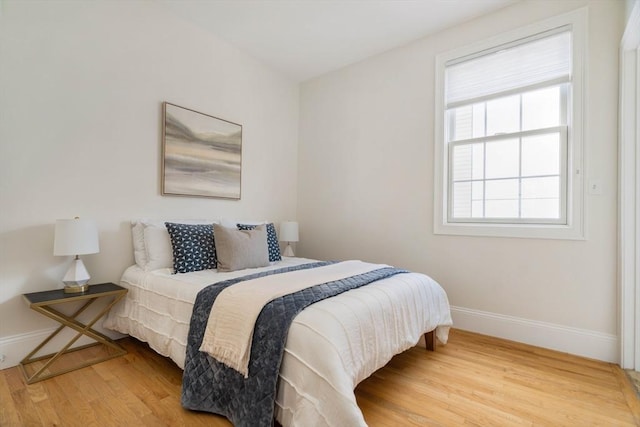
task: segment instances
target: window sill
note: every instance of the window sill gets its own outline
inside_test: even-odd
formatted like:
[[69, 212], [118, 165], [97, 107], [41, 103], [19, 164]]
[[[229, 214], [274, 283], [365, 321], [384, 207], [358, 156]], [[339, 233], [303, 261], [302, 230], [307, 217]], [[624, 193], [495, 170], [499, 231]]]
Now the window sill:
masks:
[[498, 224], [492, 223], [488, 224], [476, 223], [438, 223], [437, 220], [434, 226], [434, 234], [439, 235], [451, 235], [474, 236], [515, 238], [550, 239], [569, 240], [587, 240], [582, 229], [574, 226], [561, 225], [539, 224]]

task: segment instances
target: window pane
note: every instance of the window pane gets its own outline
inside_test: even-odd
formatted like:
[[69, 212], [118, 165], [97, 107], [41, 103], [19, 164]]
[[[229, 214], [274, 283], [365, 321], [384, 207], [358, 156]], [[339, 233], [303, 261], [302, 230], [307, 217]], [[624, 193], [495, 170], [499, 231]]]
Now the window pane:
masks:
[[473, 105], [473, 138], [481, 137], [486, 135], [485, 128], [485, 103], [479, 103]]
[[484, 143], [479, 143], [477, 144], [473, 144], [472, 152], [472, 179], [484, 179]]
[[484, 211], [483, 206], [484, 208], [484, 202], [482, 201], [472, 201], [472, 215], [470, 215], [474, 218], [483, 218], [484, 216]]
[[453, 216], [456, 218], [467, 218], [471, 216], [471, 182], [463, 182], [461, 183], [454, 183], [453, 206]]
[[460, 140], [469, 139], [472, 137], [472, 126], [473, 122], [472, 111], [472, 107], [471, 105], [457, 108], [452, 111], [452, 115], [454, 119], [453, 126], [453, 134], [451, 140], [456, 141]]
[[520, 129], [520, 95], [515, 95], [486, 102], [487, 114], [487, 135], [489, 136], [501, 133], [507, 133], [518, 132]]
[[476, 144], [471, 144], [457, 145], [453, 146], [453, 180], [457, 181], [473, 179], [484, 179], [484, 143], [478, 143]]
[[485, 218], [518, 218], [518, 200], [487, 200], [485, 210]]
[[449, 141], [458, 141], [473, 138], [485, 136], [485, 103], [476, 103], [478, 104], [469, 105], [447, 110], [448, 122], [452, 124], [452, 134]]
[[547, 88], [523, 94], [522, 99], [523, 119], [523, 130], [528, 130], [559, 126], [560, 124], [560, 86]]
[[492, 218], [501, 217], [508, 218], [517, 218], [519, 215], [518, 196], [519, 198], [518, 179], [510, 179], [506, 180], [486, 181], [486, 218]]
[[548, 134], [526, 137], [522, 139], [522, 176], [551, 175], [558, 175], [560, 170], [560, 136], [558, 132], [552, 134]]
[[484, 199], [484, 181], [475, 181], [473, 182], [472, 183], [472, 199], [473, 201], [482, 200]]
[[560, 218], [560, 177], [546, 177], [544, 178], [524, 178], [521, 185], [522, 191], [522, 217], [527, 218], [536, 218], [555, 219]]
[[522, 218], [533, 218], [556, 219], [560, 218], [560, 208], [559, 199], [530, 199], [522, 201]]
[[486, 178], [494, 178], [517, 177], [519, 174], [519, 150], [518, 139], [509, 139], [500, 141], [492, 142], [486, 144]]
[[522, 198], [525, 199], [537, 199], [550, 198], [559, 199], [560, 191], [560, 179], [557, 175], [556, 177], [532, 178], [523, 178], [521, 186]]
[[453, 147], [453, 181], [467, 180], [471, 179], [472, 165], [472, 155], [473, 153], [471, 145], [458, 145]]
[[485, 196], [487, 200], [517, 200], [519, 196], [518, 179], [511, 179], [507, 180], [486, 181], [486, 194]]

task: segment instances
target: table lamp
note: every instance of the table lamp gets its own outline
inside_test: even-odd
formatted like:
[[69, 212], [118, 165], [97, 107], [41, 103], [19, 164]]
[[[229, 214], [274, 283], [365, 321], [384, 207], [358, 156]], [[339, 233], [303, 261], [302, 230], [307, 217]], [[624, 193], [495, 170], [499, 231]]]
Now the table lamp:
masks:
[[294, 253], [291, 246], [291, 242], [299, 242], [298, 223], [293, 221], [285, 221], [280, 224], [280, 241], [288, 243], [283, 253], [284, 256], [293, 257]]
[[55, 226], [54, 255], [59, 256], [76, 256], [66, 273], [63, 279], [65, 293], [73, 293], [86, 292], [89, 288], [88, 282], [90, 277], [79, 255], [99, 253], [98, 228], [93, 220], [83, 219], [77, 217], [73, 219], [67, 219], [57, 220]]

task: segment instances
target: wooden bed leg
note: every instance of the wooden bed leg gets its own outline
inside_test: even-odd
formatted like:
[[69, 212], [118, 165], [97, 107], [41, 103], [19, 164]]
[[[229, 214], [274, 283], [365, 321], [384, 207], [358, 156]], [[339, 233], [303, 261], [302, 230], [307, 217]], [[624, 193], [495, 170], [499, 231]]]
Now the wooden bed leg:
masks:
[[431, 331], [424, 334], [426, 346], [426, 350], [431, 351], [435, 351], [436, 347], [435, 329]]

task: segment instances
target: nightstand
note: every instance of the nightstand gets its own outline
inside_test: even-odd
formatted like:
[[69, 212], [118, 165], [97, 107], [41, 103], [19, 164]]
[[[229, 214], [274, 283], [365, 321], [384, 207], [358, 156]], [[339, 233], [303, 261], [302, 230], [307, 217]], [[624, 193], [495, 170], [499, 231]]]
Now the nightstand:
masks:
[[[74, 294], [66, 293], [61, 289], [24, 294], [23, 296], [31, 309], [40, 313], [60, 323], [59, 327], [21, 361], [19, 364], [28, 385], [40, 381], [68, 372], [88, 366], [126, 354], [126, 350], [110, 338], [92, 328], [95, 323], [101, 318], [119, 301], [127, 294], [127, 289], [112, 283], [104, 283], [90, 286], [87, 292]], [[74, 329], [77, 333], [59, 352], [33, 358], [31, 358], [66, 327]], [[50, 369], [55, 361], [62, 360], [64, 356], [76, 351], [95, 346], [104, 345], [104, 353], [88, 360], [77, 360], [69, 356], [65, 366], [56, 371]], [[78, 316], [99, 299], [114, 297], [104, 308], [85, 324], [77, 320]], [[79, 301], [84, 303], [71, 315], [64, 314], [54, 308], [55, 305]], [[70, 349], [70, 348], [81, 336], [86, 336], [97, 342]], [[29, 373], [27, 367], [36, 366]]]

